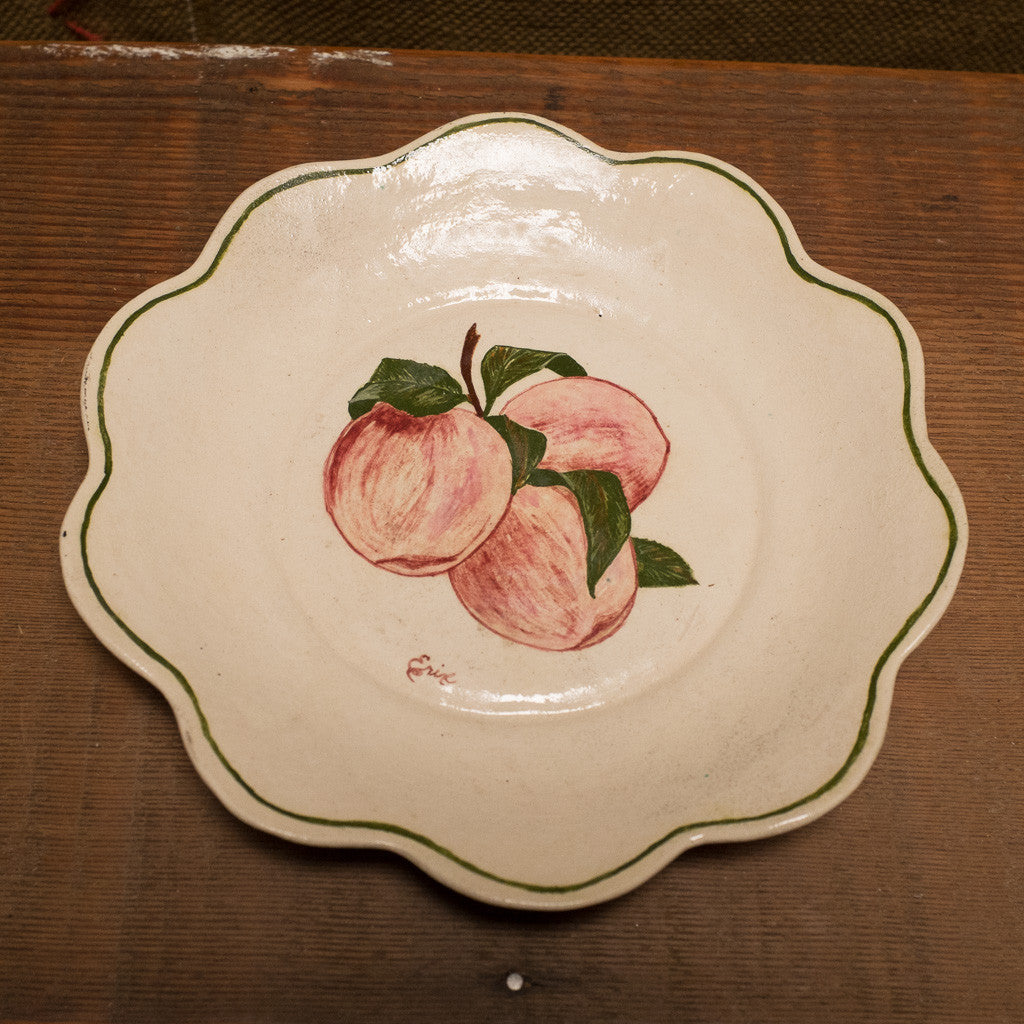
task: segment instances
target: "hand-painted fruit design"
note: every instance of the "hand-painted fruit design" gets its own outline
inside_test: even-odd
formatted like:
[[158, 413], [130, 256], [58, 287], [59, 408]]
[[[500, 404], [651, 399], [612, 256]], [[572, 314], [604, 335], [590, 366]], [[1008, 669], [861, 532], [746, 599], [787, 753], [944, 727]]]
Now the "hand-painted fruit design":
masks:
[[553, 487], [522, 487], [513, 498], [508, 512], [483, 546], [448, 574], [460, 603], [483, 625], [507, 639], [546, 650], [576, 650], [596, 644], [616, 631], [628, 616], [637, 594], [637, 570], [632, 545], [627, 541], [597, 582], [593, 598], [588, 591], [586, 558], [587, 540], [577, 502], [568, 489]]
[[327, 509], [343, 537], [355, 551], [379, 567], [404, 575], [421, 576], [442, 573], [463, 560], [489, 536], [509, 506], [512, 480], [511, 459], [506, 444], [493, 428], [469, 410], [456, 409], [440, 414], [416, 417], [380, 401], [369, 412], [348, 424], [336, 442], [325, 466], [324, 489]]
[[669, 443], [655, 417], [643, 402], [629, 391], [610, 382], [592, 377], [554, 379], [534, 385], [506, 404], [502, 413], [523, 426], [543, 433], [547, 441], [546, 452], [538, 468], [565, 471], [584, 469], [602, 469], [614, 473], [619, 479], [630, 510], [634, 510], [653, 490], [663, 472], [669, 453]]
[[[466, 334], [460, 364], [463, 384], [439, 367], [404, 359], [385, 358], [348, 404], [351, 420], [334, 443], [323, 468], [325, 506], [339, 532], [354, 550], [378, 567], [403, 575], [424, 576], [447, 572], [457, 598], [479, 624], [505, 639], [546, 651], [577, 651], [609, 638], [624, 624], [636, 602], [638, 588], [688, 586], [696, 583], [689, 566], [672, 548], [633, 536], [631, 512], [651, 493], [661, 476], [669, 453], [669, 442], [650, 409], [634, 393], [590, 375], [567, 353], [494, 345], [478, 364], [485, 398], [481, 400], [473, 378], [474, 353], [479, 339], [475, 323]], [[558, 375], [523, 391], [492, 416], [495, 401], [511, 386], [542, 371]]]

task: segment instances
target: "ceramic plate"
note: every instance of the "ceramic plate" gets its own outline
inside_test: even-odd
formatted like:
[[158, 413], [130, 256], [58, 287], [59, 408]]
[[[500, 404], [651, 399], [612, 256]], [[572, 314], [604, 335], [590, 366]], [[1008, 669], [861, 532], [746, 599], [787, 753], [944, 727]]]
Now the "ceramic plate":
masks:
[[257, 827], [305, 844], [388, 847], [454, 888], [491, 903], [551, 909], [595, 903], [632, 889], [692, 845], [764, 837], [809, 822], [842, 801], [860, 782], [880, 747], [898, 666], [948, 605], [963, 562], [967, 520], [954, 481], [926, 439], [921, 348], [908, 322], [885, 298], [810, 261], [781, 208], [742, 172], [704, 155], [610, 153], [555, 123], [502, 113], [457, 121], [381, 159], [293, 167], [254, 185], [230, 207], [195, 265], [121, 309], [96, 341], [83, 374], [82, 405], [91, 465], [63, 526], [61, 554], [70, 597], [102, 643], [166, 694], [197, 770], [230, 811]]

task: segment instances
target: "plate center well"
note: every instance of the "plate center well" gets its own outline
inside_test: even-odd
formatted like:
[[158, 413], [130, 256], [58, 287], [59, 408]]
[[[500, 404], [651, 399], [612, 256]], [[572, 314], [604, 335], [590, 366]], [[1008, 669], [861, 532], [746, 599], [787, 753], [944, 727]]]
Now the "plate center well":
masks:
[[[674, 676], [712, 640], [741, 597], [758, 553], [762, 502], [755, 451], [723, 385], [700, 378], [687, 363], [685, 349], [666, 343], [620, 301], [553, 293], [509, 298], [507, 289], [492, 298], [440, 296], [367, 329], [359, 345], [305, 407], [288, 458], [274, 470], [281, 485], [268, 489], [266, 535], [289, 591], [305, 619], [335, 655], [393, 692], [447, 709], [486, 714], [551, 714], [597, 707]], [[354, 549], [327, 512], [322, 485], [325, 460], [350, 420], [347, 403], [373, 373], [382, 357], [413, 360], [445, 369], [458, 379], [461, 340], [472, 322], [482, 334], [477, 360], [494, 345], [566, 353], [588, 372], [652, 414], [668, 441], [664, 467], [648, 496], [632, 510], [630, 536], [674, 551], [691, 566], [698, 585], [640, 587], [620, 620], [578, 649], [544, 649], [548, 615], [555, 633], [574, 615], [587, 621], [590, 599], [601, 604], [601, 584], [567, 611], [564, 584], [547, 607], [519, 583], [522, 572], [538, 573], [538, 590], [569, 571], [570, 552], [548, 545], [549, 568], [506, 547], [494, 578], [509, 582], [509, 611], [501, 610], [502, 594], [491, 595], [501, 629], [468, 610], [445, 570], [414, 577], [389, 571]], [[545, 369], [513, 384], [493, 405], [496, 413], [538, 383], [566, 381], [565, 395], [575, 395], [571, 380]], [[515, 616], [540, 615], [523, 640]], [[531, 533], [525, 528], [513, 545], [531, 546]], [[368, 507], [365, 514], [386, 518], [386, 512]], [[577, 415], [567, 400], [564, 417]], [[652, 357], [636, 358], [646, 348]]]

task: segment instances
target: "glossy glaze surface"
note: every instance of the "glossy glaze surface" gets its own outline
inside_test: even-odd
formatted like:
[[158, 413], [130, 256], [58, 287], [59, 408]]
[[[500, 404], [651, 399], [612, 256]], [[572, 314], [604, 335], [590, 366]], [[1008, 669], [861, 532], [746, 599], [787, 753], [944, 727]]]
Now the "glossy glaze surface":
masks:
[[[739, 171], [697, 154], [612, 155], [554, 124], [519, 115], [490, 115], [457, 123], [380, 160], [292, 168], [255, 185], [233, 204], [194, 267], [128, 304], [99, 336], [82, 381], [91, 470], [68, 514], [61, 552], [70, 595], [100, 640], [167, 694], [196, 767], [229, 809], [254, 825], [305, 843], [390, 846], [457, 889], [500, 904], [553, 908], [596, 902], [632, 888], [691, 844], [762, 836], [807, 822], [837, 804], [863, 777], [880, 745], [898, 664], [947, 606], [962, 564], [967, 525], [957, 488], [925, 437], [920, 348], [906, 319], [882, 297], [810, 262], [782, 211]], [[323, 462], [348, 421], [347, 403], [383, 355], [444, 364], [471, 322], [487, 343], [564, 351], [645, 403], [671, 446], [656, 488], [632, 513], [636, 532], [669, 539], [685, 553], [701, 585], [680, 590], [643, 589], [615, 634], [583, 650], [545, 651], [498, 637], [466, 613], [444, 574], [414, 579], [384, 573], [351, 549], [324, 511]]]

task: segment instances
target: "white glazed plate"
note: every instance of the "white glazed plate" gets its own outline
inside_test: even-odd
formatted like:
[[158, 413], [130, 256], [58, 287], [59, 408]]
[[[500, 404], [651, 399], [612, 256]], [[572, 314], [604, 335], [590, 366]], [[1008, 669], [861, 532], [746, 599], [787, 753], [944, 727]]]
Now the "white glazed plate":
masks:
[[[765, 837], [809, 822], [841, 802], [863, 779], [881, 744], [898, 666], [948, 606], [963, 563], [967, 521], [956, 485], [925, 436], [922, 353], [911, 326], [887, 299], [810, 261], [780, 207], [743, 173], [705, 155], [608, 153], [565, 128], [527, 115], [494, 114], [457, 121], [381, 159], [292, 167], [252, 186], [229, 208], [194, 267], [131, 301], [102, 331], [84, 369], [82, 404], [91, 465], [62, 527], [61, 554], [69, 595], [99, 640], [168, 697], [193, 763], [226, 807], [252, 825], [305, 844], [392, 848], [453, 888], [494, 904], [553, 909], [596, 903], [632, 889], [695, 844]], [[625, 619], [592, 646], [554, 651], [500, 635], [466, 610], [446, 574], [399, 576], [359, 556], [326, 512], [324, 463], [349, 419], [348, 403], [385, 357], [444, 368], [457, 380], [463, 337], [475, 322], [482, 352], [495, 345], [565, 353], [591, 376], [612, 382], [652, 412], [671, 447], [656, 487], [632, 512], [631, 535], [665, 544], [689, 563], [698, 585], [639, 589]], [[549, 368], [514, 384], [496, 406], [539, 381], [563, 379]]]

